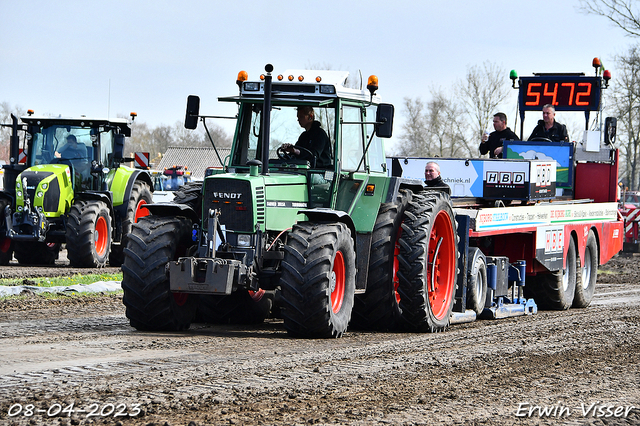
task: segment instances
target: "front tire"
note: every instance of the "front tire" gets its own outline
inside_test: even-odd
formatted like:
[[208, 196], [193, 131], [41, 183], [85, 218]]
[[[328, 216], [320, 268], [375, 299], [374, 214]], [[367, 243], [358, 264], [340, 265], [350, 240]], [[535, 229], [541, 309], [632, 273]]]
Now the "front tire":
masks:
[[78, 267], [104, 267], [107, 263], [109, 256], [112, 237], [112, 224], [110, 212], [106, 203], [101, 201], [78, 201], [71, 207], [68, 217], [66, 232], [67, 253], [71, 266]]
[[123, 300], [126, 307], [126, 315], [133, 327], [139, 330], [154, 331], [175, 331], [188, 329], [196, 313], [197, 296], [191, 294], [171, 292], [167, 264], [171, 261], [185, 255], [193, 243], [191, 239], [192, 222], [184, 217], [160, 217], [151, 215], [141, 218], [139, 222], [133, 226], [124, 252], [125, 258], [122, 267], [123, 276], [122, 285], [124, 291]]
[[305, 337], [340, 337], [347, 329], [351, 316], [354, 300], [356, 267], [354, 245], [349, 227], [342, 223], [315, 223], [303, 222], [295, 225], [289, 235], [282, 264], [281, 289], [281, 305], [285, 328], [291, 335]]
[[594, 295], [597, 278], [598, 255], [598, 251], [596, 239], [594, 232], [590, 229], [585, 248], [584, 260], [581, 264], [577, 256], [577, 269], [575, 293], [572, 306], [576, 308], [585, 308], [589, 306]]
[[423, 332], [436, 332], [445, 330], [449, 324], [454, 301], [457, 277], [457, 236], [453, 213], [448, 195], [440, 192], [426, 192], [414, 195], [407, 208], [400, 238], [399, 267], [398, 273], [399, 281], [400, 306], [404, 323], [408, 331]]

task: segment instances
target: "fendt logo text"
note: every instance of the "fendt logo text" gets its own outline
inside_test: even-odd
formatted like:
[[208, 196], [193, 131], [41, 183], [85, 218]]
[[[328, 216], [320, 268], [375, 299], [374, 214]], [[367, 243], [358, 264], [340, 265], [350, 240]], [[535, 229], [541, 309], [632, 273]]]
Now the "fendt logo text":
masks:
[[240, 199], [242, 195], [242, 193], [235, 193], [217, 192], [213, 192], [213, 196], [214, 198], [225, 199]]

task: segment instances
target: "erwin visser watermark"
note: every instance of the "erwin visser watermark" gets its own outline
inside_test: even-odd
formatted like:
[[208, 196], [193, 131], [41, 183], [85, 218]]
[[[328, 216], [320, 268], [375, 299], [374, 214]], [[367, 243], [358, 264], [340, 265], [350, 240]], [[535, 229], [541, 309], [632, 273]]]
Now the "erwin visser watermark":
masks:
[[573, 416], [599, 418], [627, 418], [629, 412], [637, 407], [631, 405], [627, 405], [608, 403], [602, 403], [598, 401], [589, 404], [583, 403], [576, 407], [570, 407], [560, 402], [553, 405], [538, 405], [527, 402], [519, 402], [515, 415], [519, 417], [533, 418], [531, 417], [546, 418], [550, 417], [557, 418], [567, 418]]

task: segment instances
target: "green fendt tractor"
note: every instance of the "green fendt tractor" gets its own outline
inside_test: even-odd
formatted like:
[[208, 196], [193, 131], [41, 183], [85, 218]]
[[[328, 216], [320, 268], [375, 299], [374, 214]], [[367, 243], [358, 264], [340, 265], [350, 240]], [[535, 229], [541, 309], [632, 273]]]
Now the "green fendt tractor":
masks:
[[[446, 192], [425, 189], [422, 182], [387, 176], [383, 139], [392, 136], [393, 105], [381, 104], [377, 94], [377, 77], [371, 76], [365, 90], [346, 87], [347, 73], [335, 71], [291, 71], [274, 79], [270, 64], [259, 81], [247, 81], [245, 71], [238, 76], [239, 95], [219, 100], [238, 104], [237, 125], [230, 156], [224, 160], [224, 169], [200, 182], [189, 183], [176, 192], [174, 203], [149, 205], [150, 214], [134, 225], [127, 241], [123, 271], [124, 304], [131, 325], [140, 330], [183, 330], [193, 322], [226, 323], [262, 322], [268, 316], [283, 318], [286, 329], [291, 335], [309, 337], [340, 337], [350, 324], [377, 330], [402, 329], [418, 331], [437, 331], [448, 327], [456, 287], [457, 237], [449, 196]], [[312, 152], [299, 145], [293, 155], [283, 144], [295, 144], [302, 131], [299, 113], [312, 106], [316, 123], [326, 132], [329, 141], [324, 152]], [[188, 96], [185, 127], [192, 129], [209, 117], [199, 115], [199, 97]]]
[[13, 255], [20, 264], [53, 264], [58, 257], [61, 244], [66, 243], [67, 255], [72, 266], [85, 267], [120, 266], [123, 261], [124, 239], [137, 219], [149, 212], [141, 207], [152, 201], [150, 175], [146, 172], [124, 166], [124, 162], [133, 160], [124, 156], [125, 137], [131, 136], [130, 123], [125, 119], [105, 119], [36, 117], [30, 114], [19, 119], [12, 114], [12, 134], [10, 144], [10, 163], [4, 166], [4, 189], [0, 194], [0, 208], [5, 213], [0, 230], [0, 264], [7, 266]]

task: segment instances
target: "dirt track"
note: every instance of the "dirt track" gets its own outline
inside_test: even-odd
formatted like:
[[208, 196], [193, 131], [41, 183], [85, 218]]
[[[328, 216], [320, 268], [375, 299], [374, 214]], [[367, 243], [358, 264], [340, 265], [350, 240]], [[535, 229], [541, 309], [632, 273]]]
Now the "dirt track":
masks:
[[[325, 425], [528, 424], [640, 424], [640, 284], [639, 258], [616, 258], [601, 269], [595, 298], [588, 309], [559, 312], [542, 311], [533, 316], [456, 325], [439, 334], [370, 333], [351, 331], [338, 340], [301, 340], [288, 337], [280, 321], [272, 320], [260, 326], [208, 326], [196, 324], [186, 333], [142, 333], [129, 327], [120, 296], [45, 301], [35, 296], [25, 301], [0, 301], [0, 424], [74, 424], [198, 425], [321, 424]], [[0, 275], [23, 273], [20, 267], [0, 268]], [[47, 416], [67, 408], [59, 416]]]

